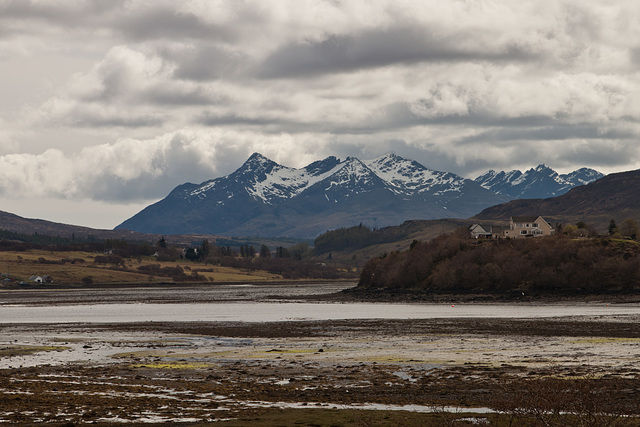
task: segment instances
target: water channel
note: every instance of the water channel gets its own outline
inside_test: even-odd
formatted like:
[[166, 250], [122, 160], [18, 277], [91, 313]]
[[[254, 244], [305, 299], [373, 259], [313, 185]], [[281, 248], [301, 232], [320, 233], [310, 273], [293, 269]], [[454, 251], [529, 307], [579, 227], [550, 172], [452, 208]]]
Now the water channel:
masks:
[[241, 322], [262, 322], [316, 320], [369, 319], [485, 318], [542, 318], [576, 316], [599, 316], [640, 315], [640, 306], [634, 305], [580, 304], [555, 304], [535, 305], [514, 303], [510, 304], [407, 304], [381, 303], [313, 303], [291, 302], [226, 302], [222, 303], [134, 303], [88, 304], [46, 306], [0, 305], [0, 324], [21, 323], [119, 323], [142, 322], [188, 322], [195, 321], [218, 322], [224, 321]]

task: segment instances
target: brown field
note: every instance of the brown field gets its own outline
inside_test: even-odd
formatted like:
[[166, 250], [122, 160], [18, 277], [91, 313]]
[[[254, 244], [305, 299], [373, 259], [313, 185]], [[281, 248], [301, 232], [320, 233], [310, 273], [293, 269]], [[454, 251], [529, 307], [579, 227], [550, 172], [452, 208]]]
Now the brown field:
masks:
[[30, 250], [22, 252], [0, 252], [0, 273], [8, 275], [14, 280], [4, 281], [2, 286], [16, 286], [22, 281], [29, 283], [29, 277], [36, 275], [48, 275], [53, 278], [54, 284], [63, 285], [76, 285], [81, 284], [83, 278], [90, 277], [95, 284], [158, 283], [172, 282], [171, 277], [156, 277], [137, 271], [138, 267], [153, 264], [159, 264], [162, 268], [180, 266], [188, 276], [195, 270], [207, 270], [212, 269], [214, 271], [198, 271], [199, 275], [209, 282], [225, 282], [282, 280], [281, 276], [262, 271], [252, 271], [193, 263], [188, 261], [166, 262], [159, 262], [153, 257], [142, 257], [138, 259], [126, 259], [125, 267], [115, 267], [111, 265], [94, 264], [95, 257], [104, 254], [84, 252], [58, 252], [43, 250]]

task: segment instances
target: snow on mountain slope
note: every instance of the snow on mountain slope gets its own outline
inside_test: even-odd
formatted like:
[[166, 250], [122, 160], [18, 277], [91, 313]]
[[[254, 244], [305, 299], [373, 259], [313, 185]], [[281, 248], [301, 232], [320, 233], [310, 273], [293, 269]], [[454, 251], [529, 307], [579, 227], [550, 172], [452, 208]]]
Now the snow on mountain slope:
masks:
[[339, 194], [346, 197], [350, 194], [359, 194], [371, 191], [372, 188], [381, 183], [380, 179], [376, 175], [365, 163], [354, 157], [348, 157], [335, 168], [333, 173], [323, 179], [324, 191], [333, 194], [333, 196], [326, 195], [328, 198], [332, 198], [337, 201], [336, 195]]
[[[299, 169], [291, 168], [280, 165], [263, 156], [256, 152], [239, 169], [230, 175], [205, 182], [184, 197], [205, 197], [217, 188], [227, 189], [229, 181], [236, 183], [253, 198], [267, 204], [273, 204], [279, 199], [289, 199], [298, 195], [309, 187], [322, 180], [339, 170], [342, 166], [335, 157], [328, 158], [323, 161], [315, 162], [305, 168]], [[233, 196], [233, 192], [228, 192], [229, 196]]]
[[441, 187], [446, 185], [446, 191], [460, 191], [464, 183], [464, 179], [454, 174], [434, 171], [427, 168], [415, 161], [405, 159], [394, 154], [389, 153], [375, 159], [364, 162], [374, 173], [388, 184], [394, 193], [404, 195], [411, 195], [426, 192], [437, 186]]
[[546, 165], [542, 164], [523, 172], [517, 170], [496, 172], [492, 169], [474, 180], [481, 186], [498, 194], [503, 194], [515, 198], [545, 198], [554, 197], [565, 193], [575, 186], [586, 184], [605, 176], [599, 172], [592, 169], [582, 168], [569, 174], [561, 175]]
[[177, 187], [165, 198], [151, 205], [117, 227], [166, 234], [195, 233], [242, 235], [298, 236], [311, 237], [329, 229], [350, 226], [361, 222], [376, 226], [398, 224], [408, 219], [463, 218], [470, 217], [485, 208], [509, 200], [483, 188], [474, 182], [451, 173], [433, 171], [416, 162], [390, 154], [366, 162], [350, 156], [343, 161], [331, 156], [298, 169], [282, 166], [255, 152], [237, 171], [228, 175], [198, 184], [185, 183]]
[[[294, 198], [316, 184], [330, 179], [324, 191], [334, 191], [338, 188], [343, 188], [347, 192], [367, 192], [366, 188], [373, 184], [374, 178], [380, 179], [388, 190], [395, 194], [408, 196], [429, 192], [441, 194], [445, 192], [460, 192], [466, 179], [451, 173], [433, 171], [414, 161], [405, 159], [394, 154], [386, 154], [376, 159], [363, 161], [353, 157], [349, 157], [342, 161], [332, 156], [299, 169], [282, 166], [255, 152], [243, 166], [230, 175], [206, 182], [184, 195], [188, 198], [192, 197], [203, 198], [217, 189], [223, 192], [226, 196], [216, 195], [220, 198], [231, 197], [241, 188], [254, 199], [270, 205], [282, 200]], [[240, 186], [233, 191], [229, 191], [229, 180]]]
[[246, 188], [247, 192], [255, 198], [259, 199], [268, 204], [273, 204], [276, 199], [289, 199], [297, 196], [311, 186], [334, 174], [344, 166], [341, 163], [328, 170], [323, 170], [311, 172], [305, 168], [297, 169], [280, 166], [274, 169], [270, 174], [265, 176], [263, 180], [255, 180], [252, 185]]

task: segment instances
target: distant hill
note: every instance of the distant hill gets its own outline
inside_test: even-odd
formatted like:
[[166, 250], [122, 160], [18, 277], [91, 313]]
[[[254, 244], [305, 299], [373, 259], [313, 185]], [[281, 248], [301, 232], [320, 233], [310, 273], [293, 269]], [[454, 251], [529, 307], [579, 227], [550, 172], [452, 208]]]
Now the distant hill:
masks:
[[[122, 239], [134, 241], [151, 242], [157, 241], [160, 236], [156, 234], [141, 233], [128, 230], [109, 230], [99, 229], [53, 222], [39, 219], [34, 219], [26, 218], [10, 213], [4, 211], [0, 211], [0, 230], [6, 230], [18, 233], [31, 235], [35, 233], [52, 236], [69, 237], [75, 236], [77, 238], [85, 239], [92, 236], [98, 239]], [[176, 236], [166, 236], [167, 240], [173, 243], [188, 243], [206, 238], [213, 241], [217, 236], [205, 235], [178, 235]]]
[[547, 198], [564, 194], [574, 187], [587, 184], [603, 177], [603, 174], [595, 170], [587, 168], [582, 168], [568, 174], [561, 175], [546, 165], [542, 164], [523, 173], [518, 170], [496, 172], [491, 170], [473, 180], [483, 187], [496, 193], [508, 196], [514, 199]]
[[473, 218], [480, 219], [508, 220], [511, 215], [540, 215], [555, 219], [561, 222], [572, 223], [579, 221], [584, 221], [592, 224], [604, 231], [612, 218], [620, 222], [627, 218], [640, 219], [640, 170], [610, 174], [592, 183], [574, 188], [567, 193], [557, 197], [542, 199], [515, 200], [488, 208], [484, 210]]
[[331, 156], [300, 169], [284, 167], [255, 152], [241, 167], [231, 174], [199, 184], [184, 184], [176, 188], [164, 199], [146, 208], [116, 228], [151, 233], [172, 234], [193, 232], [225, 235], [288, 236], [312, 238], [327, 230], [356, 225], [360, 223], [374, 227], [383, 227], [414, 219], [466, 218], [489, 206], [509, 200], [507, 196], [498, 195], [474, 182], [451, 173], [431, 170], [414, 161], [390, 154], [365, 162], [351, 156], [343, 161]]

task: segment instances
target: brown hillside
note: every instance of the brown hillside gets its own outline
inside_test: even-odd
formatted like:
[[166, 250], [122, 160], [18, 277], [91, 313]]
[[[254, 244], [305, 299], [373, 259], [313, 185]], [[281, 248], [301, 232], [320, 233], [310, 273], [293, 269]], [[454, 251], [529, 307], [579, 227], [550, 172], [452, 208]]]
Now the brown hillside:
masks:
[[[89, 236], [94, 236], [99, 239], [121, 239], [154, 242], [158, 239], [159, 235], [140, 233], [122, 229], [114, 230], [96, 229], [80, 226], [59, 223], [38, 219], [25, 218], [5, 211], [0, 211], [0, 229], [23, 234], [32, 234], [36, 233], [45, 235], [66, 237], [70, 237], [73, 235], [78, 238], [85, 238]], [[212, 241], [215, 241], [216, 236], [200, 235], [177, 235], [173, 236], [165, 236], [168, 241], [175, 244], [184, 243], [188, 243], [195, 240], [207, 238]]]
[[557, 197], [546, 199], [529, 199], [517, 200], [487, 208], [473, 218], [478, 219], [508, 220], [511, 215], [541, 215], [559, 222], [571, 223], [582, 221], [592, 224], [604, 231], [612, 218], [619, 221], [629, 218], [640, 219], [640, 170], [610, 174], [592, 183], [572, 189], [567, 193]]

